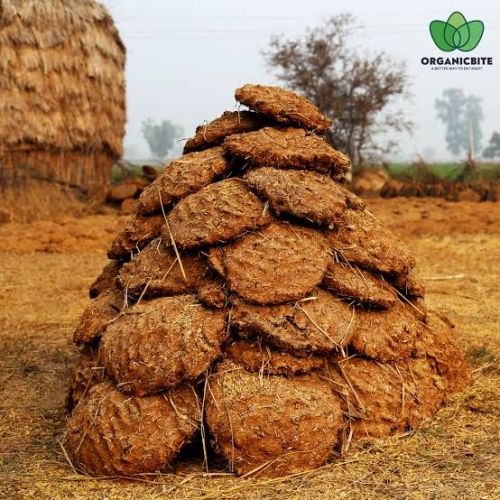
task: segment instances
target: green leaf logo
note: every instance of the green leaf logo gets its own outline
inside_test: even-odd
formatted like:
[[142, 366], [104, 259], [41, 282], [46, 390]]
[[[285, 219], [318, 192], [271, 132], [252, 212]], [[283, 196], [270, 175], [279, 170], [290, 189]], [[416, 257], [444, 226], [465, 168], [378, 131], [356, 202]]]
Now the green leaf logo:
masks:
[[467, 22], [462, 13], [456, 11], [451, 14], [447, 21], [435, 20], [430, 23], [429, 27], [431, 36], [434, 42], [439, 49], [446, 52], [450, 52], [457, 49], [464, 52], [468, 52], [476, 48], [482, 38], [484, 31], [484, 25], [482, 21], [476, 20]]

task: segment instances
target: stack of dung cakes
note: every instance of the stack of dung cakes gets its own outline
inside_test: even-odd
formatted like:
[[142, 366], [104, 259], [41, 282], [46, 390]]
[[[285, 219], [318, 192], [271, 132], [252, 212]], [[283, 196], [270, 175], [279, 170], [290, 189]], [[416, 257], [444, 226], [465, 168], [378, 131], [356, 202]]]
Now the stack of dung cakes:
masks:
[[414, 274], [415, 261], [407, 248], [367, 210], [363, 201], [349, 191], [342, 182], [351, 162], [347, 156], [329, 146], [322, 134], [333, 125], [313, 104], [295, 93], [276, 87], [248, 85], [236, 90], [236, 99], [250, 110], [224, 113], [214, 121], [199, 127], [185, 146], [184, 155], [170, 164], [140, 195], [136, 211], [108, 250], [111, 261], [91, 288], [92, 301], [83, 314], [73, 339], [81, 346], [81, 358], [75, 370], [67, 403], [71, 411], [64, 444], [74, 466], [89, 474], [130, 476], [165, 469], [184, 445], [202, 431], [204, 445], [210, 445], [237, 474], [285, 475], [318, 467], [346, 451], [346, 444], [360, 438], [386, 436], [415, 428], [435, 414], [448, 395], [463, 389], [470, 383], [471, 372], [449, 321], [426, 308], [423, 287]]

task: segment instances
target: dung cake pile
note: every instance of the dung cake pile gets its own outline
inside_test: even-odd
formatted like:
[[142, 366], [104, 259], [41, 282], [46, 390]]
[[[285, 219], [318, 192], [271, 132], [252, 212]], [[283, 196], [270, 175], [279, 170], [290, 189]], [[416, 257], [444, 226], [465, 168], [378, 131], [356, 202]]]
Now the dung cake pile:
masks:
[[109, 251], [110, 261], [89, 291], [92, 299], [74, 333], [74, 341], [81, 346], [81, 356], [74, 373], [68, 398], [69, 416], [64, 445], [74, 467], [92, 475], [130, 476], [164, 470], [188, 441], [195, 444], [205, 458], [215, 452], [239, 475], [278, 476], [309, 470], [346, 453], [350, 444], [361, 438], [388, 436], [416, 428], [433, 416], [449, 396], [470, 384], [471, 372], [449, 320], [426, 308], [423, 287], [414, 273], [415, 262], [409, 250], [367, 210], [363, 201], [344, 187], [343, 180], [350, 165], [348, 157], [331, 147], [322, 135], [333, 123], [305, 98], [276, 87], [246, 85], [236, 91], [236, 99], [250, 110], [227, 112], [209, 124], [200, 126], [185, 147], [185, 155], [171, 163], [141, 194], [134, 215], [116, 237]]
[[116, 207], [120, 207], [121, 211], [126, 214], [132, 214], [135, 210], [141, 193], [149, 184], [155, 180], [158, 175], [156, 167], [149, 165], [143, 165], [141, 171], [141, 175], [131, 175], [124, 167], [120, 165], [125, 178], [111, 186], [108, 191], [106, 199], [109, 204]]

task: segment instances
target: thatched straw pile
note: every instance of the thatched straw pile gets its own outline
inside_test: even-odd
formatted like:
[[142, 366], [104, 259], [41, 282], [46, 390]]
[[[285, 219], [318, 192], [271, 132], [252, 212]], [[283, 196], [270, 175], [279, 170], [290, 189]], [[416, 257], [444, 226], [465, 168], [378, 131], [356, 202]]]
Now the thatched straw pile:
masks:
[[124, 77], [125, 49], [111, 18], [103, 6], [92, 0], [1, 0], [0, 5], [0, 187], [18, 186], [26, 178], [59, 183], [91, 190], [103, 190], [109, 181], [111, 165], [122, 153], [125, 118], [125, 86]]
[[92, 302], [85, 311], [73, 337], [83, 347], [67, 401], [72, 411], [63, 443], [73, 466], [89, 474], [127, 476], [164, 469], [184, 444], [194, 439], [206, 458], [215, 450], [237, 474], [284, 475], [317, 467], [334, 457], [346, 453], [352, 440], [403, 433], [433, 416], [448, 396], [468, 386], [471, 373], [448, 319], [426, 309], [423, 286], [414, 276], [415, 261], [406, 247], [365, 209], [364, 202], [345, 188], [341, 182], [349, 166], [349, 158], [329, 146], [320, 134], [332, 124], [306, 99], [278, 88], [247, 85], [236, 91], [236, 98], [252, 111], [228, 113], [197, 131], [181, 158], [171, 163], [140, 196], [137, 211], [116, 238], [109, 252], [111, 261], [91, 288]]

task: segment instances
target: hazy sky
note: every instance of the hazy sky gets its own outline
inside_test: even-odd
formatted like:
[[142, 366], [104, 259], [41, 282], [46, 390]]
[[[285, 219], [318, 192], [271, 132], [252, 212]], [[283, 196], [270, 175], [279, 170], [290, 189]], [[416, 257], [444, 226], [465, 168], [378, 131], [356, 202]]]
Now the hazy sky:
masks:
[[[247, 3], [234, 0], [142, 0], [102, 0], [113, 16], [127, 49], [127, 71], [128, 123], [125, 144], [146, 157], [149, 151], [140, 131], [142, 120], [149, 117], [159, 120], [166, 118], [184, 127], [186, 137], [192, 134], [196, 125], [219, 116], [222, 111], [235, 109], [234, 88], [248, 82], [273, 84], [278, 82], [265, 64], [261, 52], [275, 33], [291, 37], [301, 35], [307, 27], [318, 25], [327, 17], [343, 12], [355, 14], [363, 28], [359, 30], [356, 44], [359, 49], [368, 53], [383, 51], [396, 58], [406, 61], [411, 83], [412, 100], [401, 103], [416, 123], [413, 135], [401, 134], [399, 155], [411, 159], [417, 152], [425, 154], [432, 147], [440, 158], [447, 157], [444, 140], [444, 126], [436, 118], [434, 100], [448, 87], [459, 87], [482, 98], [485, 118], [483, 124], [483, 146], [494, 130], [500, 130], [500, 4], [499, 0], [451, 1], [422, 0], [410, 2], [389, 0], [256, 0]], [[445, 19], [455, 10], [461, 11], [467, 20], [480, 19], [485, 23], [485, 33], [479, 47], [470, 54], [452, 52], [454, 56], [490, 56], [494, 58], [494, 66], [485, 66], [481, 71], [433, 71], [421, 65], [421, 57], [443, 55], [434, 45], [429, 35], [428, 24], [433, 19]]]

